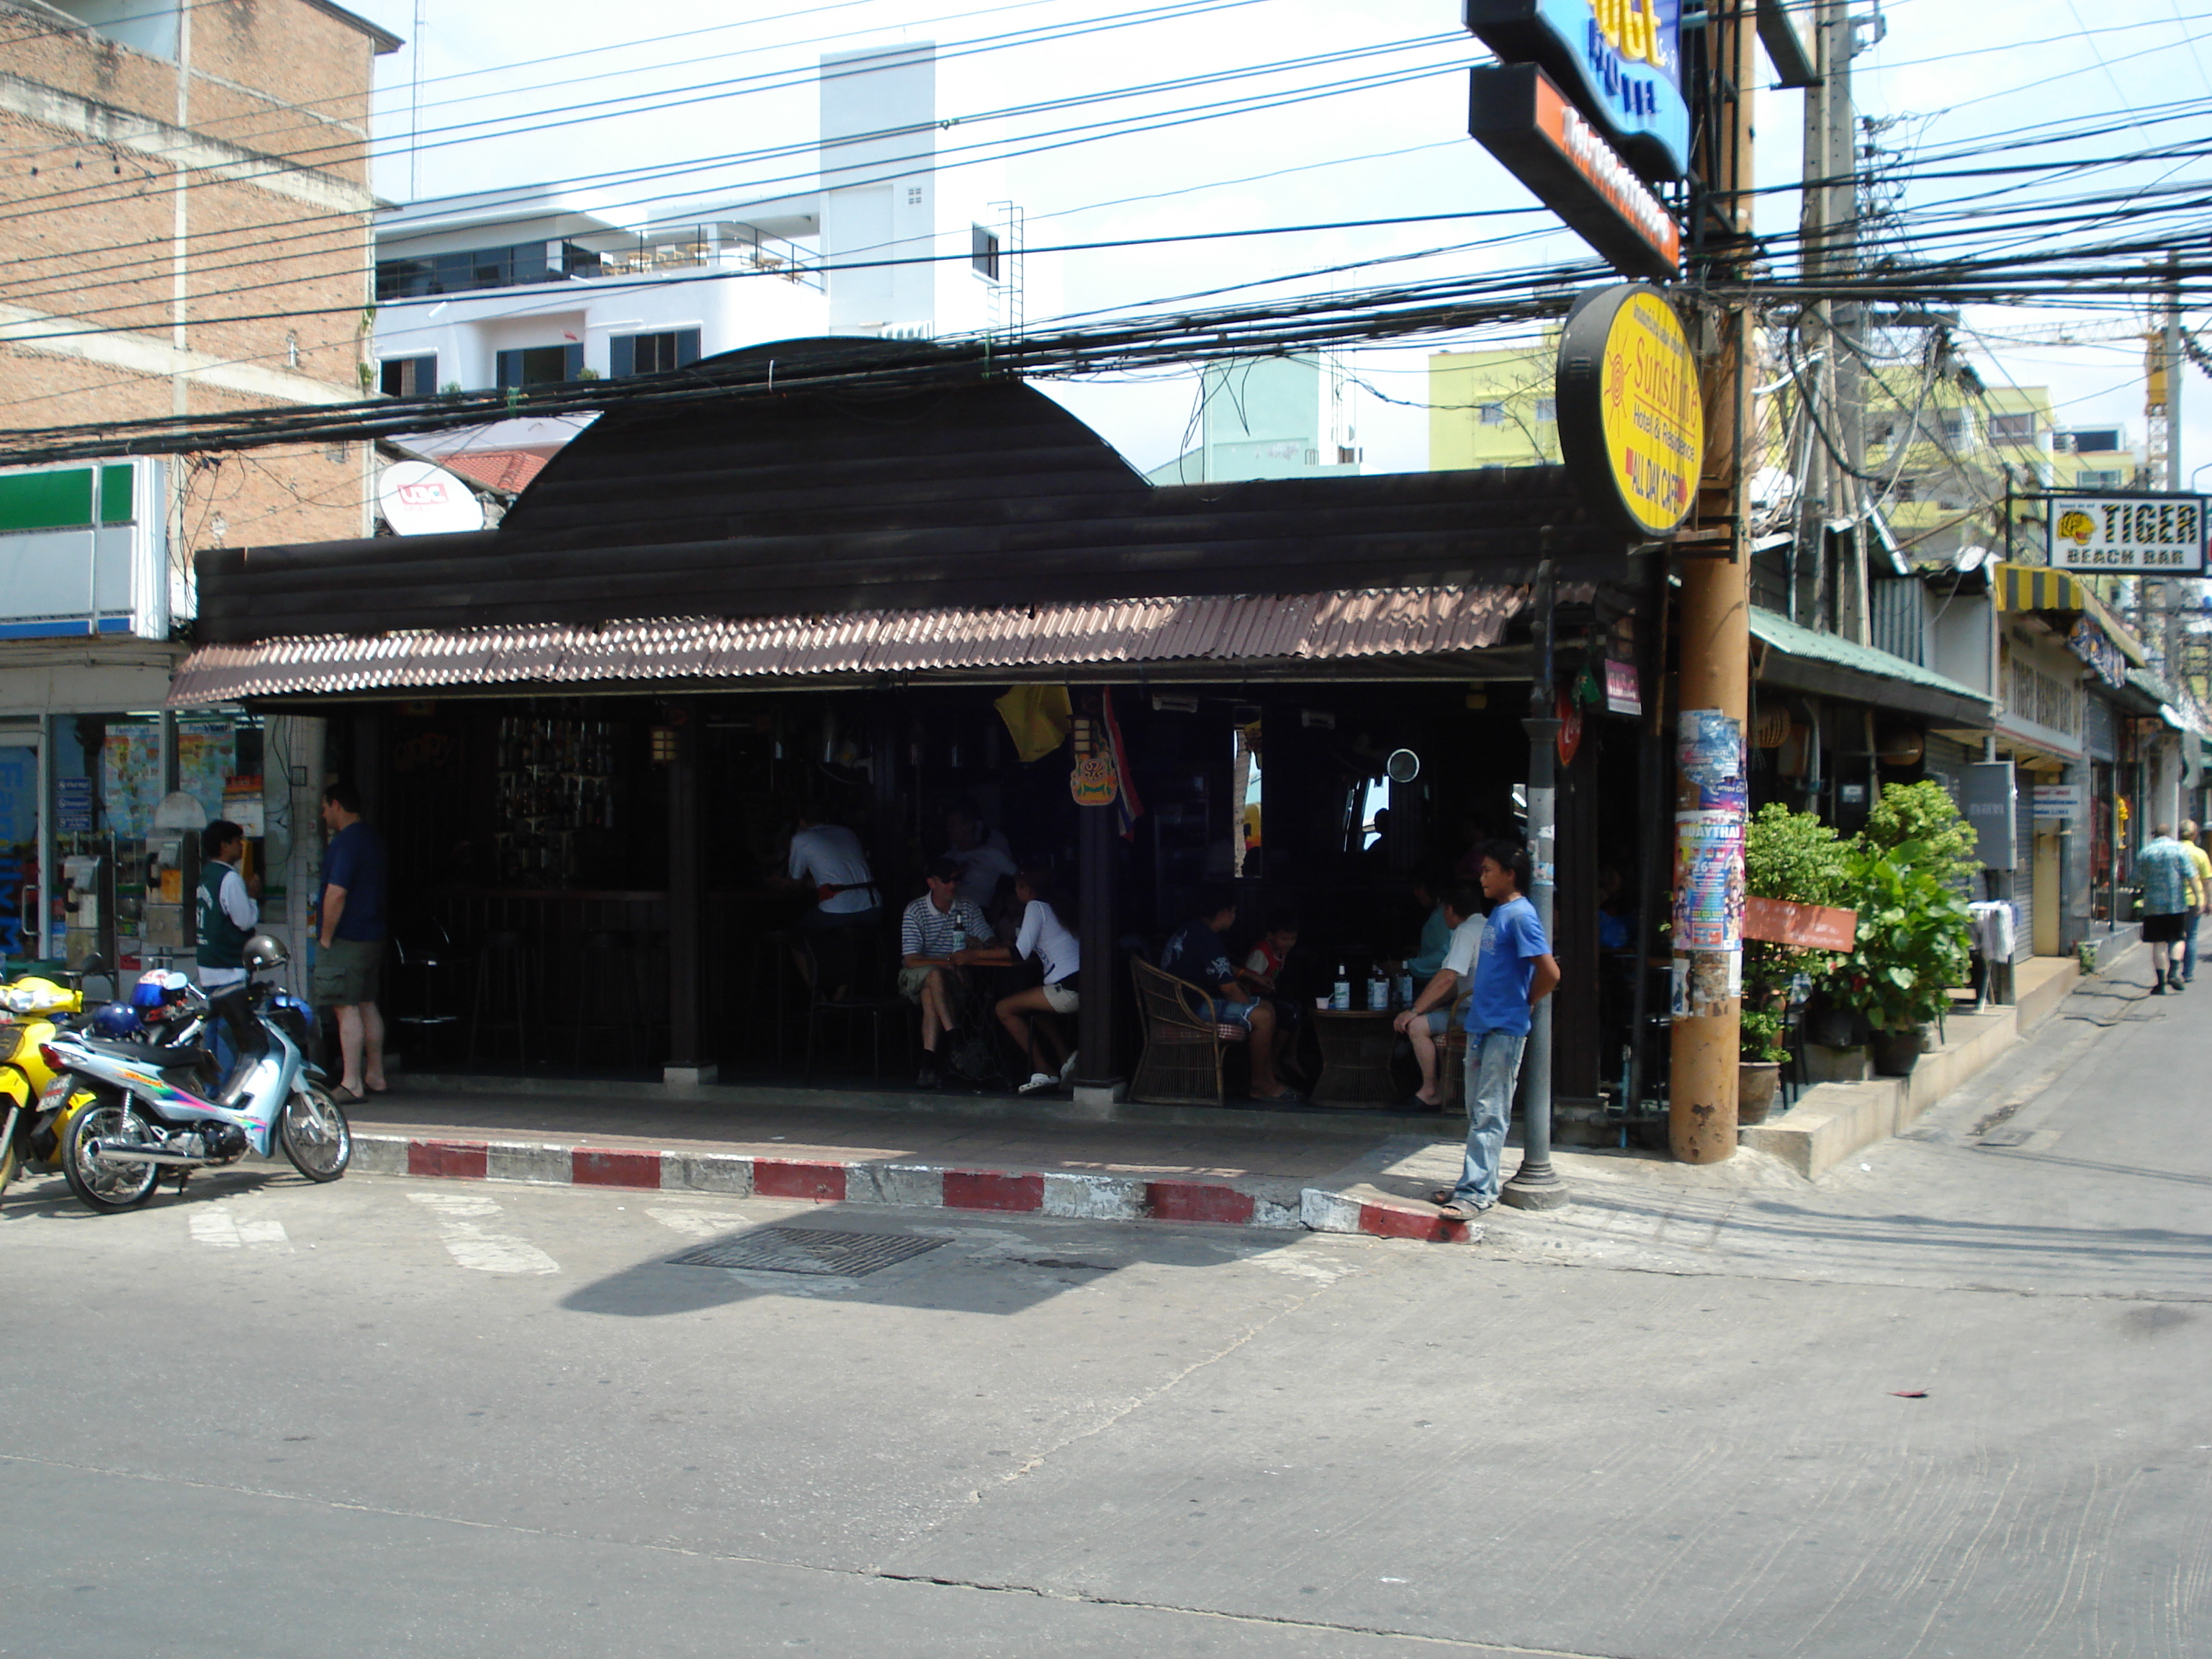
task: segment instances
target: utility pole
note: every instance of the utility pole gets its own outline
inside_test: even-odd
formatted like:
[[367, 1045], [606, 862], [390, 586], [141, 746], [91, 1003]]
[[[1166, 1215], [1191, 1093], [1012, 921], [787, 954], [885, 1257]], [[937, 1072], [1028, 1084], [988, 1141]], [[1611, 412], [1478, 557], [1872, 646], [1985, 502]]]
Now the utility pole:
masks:
[[[1741, 916], [1717, 950], [1692, 949], [1681, 922], [1700, 896], [1725, 902], [1727, 886], [1740, 893], [1742, 873], [1744, 727], [1748, 708], [1747, 395], [1752, 313], [1746, 302], [1706, 307], [1700, 350], [1709, 351], [1705, 462], [1696, 508], [1700, 525], [1727, 526], [1726, 556], [1686, 557], [1680, 569], [1678, 698], [1684, 759], [1677, 797], [1678, 849], [1699, 849], [1702, 866], [1679, 867], [1674, 968], [1679, 985], [1671, 1029], [1670, 1146], [1677, 1159], [1698, 1164], [1726, 1160], [1736, 1150], [1740, 1029]], [[1705, 126], [1696, 161], [1701, 189], [1692, 193], [1709, 250], [1698, 276], [1707, 283], [1740, 277], [1749, 258], [1753, 210], [1753, 94], [1758, 78], [1752, 8], [1738, 4], [1710, 13]]]
[[[1864, 373], [1857, 346], [1863, 333], [1863, 307], [1854, 299], [1836, 303], [1830, 318], [1834, 334], [1832, 427], [1844, 453], [1838, 470], [1841, 498], [1851, 509], [1836, 516], [1853, 521], [1838, 550], [1837, 632], [1858, 644], [1872, 643], [1867, 551], [1872, 526], [1861, 514], [1864, 460]], [[1860, 209], [1858, 129], [1850, 66], [1858, 48], [1857, 27], [1850, 15], [1848, 0], [1820, 0], [1816, 40], [1826, 117], [1820, 175], [1828, 183], [1826, 270], [1832, 278], [1856, 275]]]
[[[2182, 423], [2181, 397], [2185, 363], [2182, 349], [2179, 254], [2171, 251], [2163, 320], [2148, 410], [2147, 438], [2155, 458], [2162, 452], [2162, 476], [2154, 477], [2153, 488], [2173, 493], [2184, 489], [2187, 475], [2182, 463]], [[2181, 684], [2181, 613], [2185, 589], [2182, 580], [2168, 577], [2159, 583], [2159, 630], [2156, 643], [2160, 654], [2160, 671], [2172, 684]], [[2157, 441], [2162, 426], [2163, 443]]]

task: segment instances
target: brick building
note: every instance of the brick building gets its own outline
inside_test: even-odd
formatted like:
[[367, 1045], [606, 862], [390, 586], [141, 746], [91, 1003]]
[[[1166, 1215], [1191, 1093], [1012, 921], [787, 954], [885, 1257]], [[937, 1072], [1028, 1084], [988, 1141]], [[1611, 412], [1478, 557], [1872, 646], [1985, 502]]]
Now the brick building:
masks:
[[[373, 264], [368, 143], [374, 60], [401, 42], [326, 0], [0, 0], [0, 213], [10, 220], [9, 283], [0, 293], [0, 391], [11, 427], [40, 428], [352, 399], [364, 395]], [[0, 916], [5, 954], [41, 954], [61, 894], [36, 907], [12, 894], [49, 867], [80, 825], [119, 836], [178, 776], [180, 747], [198, 767], [200, 790], [222, 805], [221, 778], [258, 773], [261, 761], [221, 732], [179, 735], [131, 712], [159, 708], [179, 652], [171, 641], [192, 614], [191, 555], [204, 546], [360, 536], [368, 526], [373, 457], [367, 444], [12, 470], [0, 475]], [[122, 760], [141, 752], [155, 759], [134, 773]]]

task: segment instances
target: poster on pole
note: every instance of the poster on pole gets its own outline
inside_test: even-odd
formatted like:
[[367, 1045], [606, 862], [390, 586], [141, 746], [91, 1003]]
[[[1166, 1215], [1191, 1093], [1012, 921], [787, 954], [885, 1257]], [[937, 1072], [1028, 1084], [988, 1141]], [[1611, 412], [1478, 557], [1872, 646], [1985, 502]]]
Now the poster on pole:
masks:
[[1723, 810], [1677, 813], [1676, 886], [1673, 922], [1673, 948], [1677, 953], [1741, 951], [1746, 898], [1743, 861], [1745, 823], [1740, 812]]

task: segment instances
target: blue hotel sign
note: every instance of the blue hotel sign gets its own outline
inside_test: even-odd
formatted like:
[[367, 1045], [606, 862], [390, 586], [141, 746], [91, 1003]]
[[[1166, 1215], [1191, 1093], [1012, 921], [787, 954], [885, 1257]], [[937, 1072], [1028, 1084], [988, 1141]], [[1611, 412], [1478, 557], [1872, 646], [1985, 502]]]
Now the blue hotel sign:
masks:
[[1686, 171], [1689, 156], [1689, 112], [1680, 87], [1680, 0], [1465, 0], [1465, 26], [1504, 61], [1536, 63], [1614, 143], [1636, 171], [1650, 180], [1680, 179]]

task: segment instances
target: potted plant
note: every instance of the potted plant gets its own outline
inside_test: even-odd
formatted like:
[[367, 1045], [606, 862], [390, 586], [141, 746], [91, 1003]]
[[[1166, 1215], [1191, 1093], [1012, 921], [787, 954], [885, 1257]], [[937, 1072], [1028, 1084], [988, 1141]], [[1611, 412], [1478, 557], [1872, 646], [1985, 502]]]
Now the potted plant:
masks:
[[[1759, 1123], [1770, 1110], [1789, 1052], [1784, 1042], [1791, 988], [1800, 975], [1824, 967], [1826, 956], [1774, 941], [1745, 940], [1739, 1071], [1739, 1122]], [[1850, 872], [1845, 844], [1812, 813], [1793, 812], [1780, 805], [1769, 805], [1747, 823], [1745, 845], [1746, 891], [1755, 896], [1808, 904], [1833, 905], [1842, 903]]]
[[1887, 786], [1865, 830], [1849, 846], [1851, 905], [1858, 913], [1856, 948], [1836, 961], [1822, 985], [1832, 1004], [1863, 1014], [1872, 1029], [1871, 1048], [1875, 1071], [1887, 1076], [1908, 1075], [1917, 1060], [1928, 1025], [1948, 1009], [1949, 988], [1964, 981], [1969, 960], [1971, 916], [1963, 891], [1972, 863], [1972, 836], [1940, 784]]

